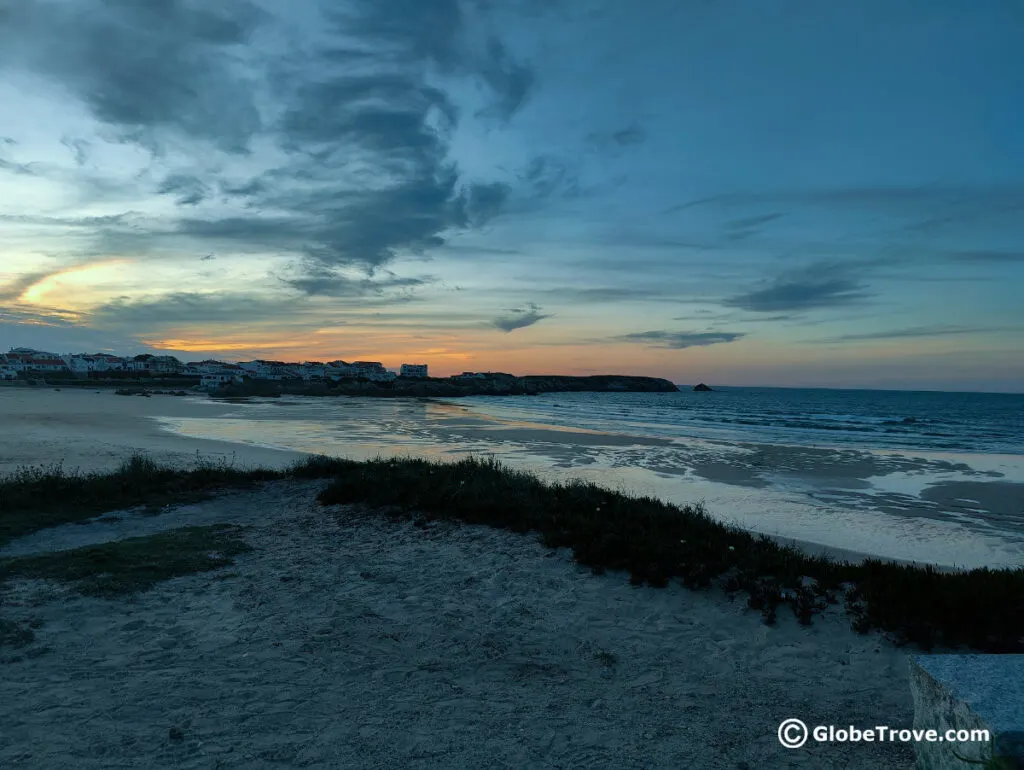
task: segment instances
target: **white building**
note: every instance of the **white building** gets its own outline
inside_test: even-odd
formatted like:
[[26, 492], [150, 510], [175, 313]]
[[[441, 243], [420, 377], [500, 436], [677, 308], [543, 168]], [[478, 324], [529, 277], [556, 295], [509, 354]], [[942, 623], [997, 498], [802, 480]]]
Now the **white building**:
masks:
[[373, 381], [389, 381], [394, 380], [396, 376], [394, 372], [388, 371], [381, 362], [357, 361], [351, 365], [351, 376], [361, 377]]
[[180, 372], [182, 368], [182, 364], [176, 357], [168, 355], [159, 355], [152, 357], [149, 361], [149, 370], [154, 373], [163, 374], [174, 374]]
[[297, 365], [284, 363], [279, 361], [257, 360], [253, 361], [242, 362], [238, 364], [248, 375], [255, 379], [272, 380], [292, 379], [301, 377], [301, 368]]
[[424, 378], [428, 377], [428, 365], [424, 364], [405, 364], [403, 363], [400, 368], [400, 376], [412, 378]]
[[31, 357], [23, 361], [25, 371], [40, 372], [65, 372], [70, 371], [66, 363], [58, 357], [47, 358], [43, 357]]
[[236, 372], [225, 371], [220, 373], [207, 373], [201, 375], [200, 387], [207, 389], [215, 389], [227, 384], [242, 382], [243, 376]]
[[17, 379], [18, 371], [11, 365], [0, 363], [0, 380], [12, 380]]
[[458, 375], [454, 375], [449, 378], [453, 383], [460, 384], [473, 383], [471, 382], [482, 380], [487, 378], [486, 374], [478, 372], [471, 372], [465, 371]]

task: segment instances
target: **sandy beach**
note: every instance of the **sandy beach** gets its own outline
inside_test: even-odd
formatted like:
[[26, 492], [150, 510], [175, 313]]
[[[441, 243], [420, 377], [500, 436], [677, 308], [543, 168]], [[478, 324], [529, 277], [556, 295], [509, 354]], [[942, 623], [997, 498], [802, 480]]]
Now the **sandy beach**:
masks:
[[107, 471], [138, 450], [159, 461], [188, 465], [198, 457], [277, 468], [309, 453], [359, 458], [409, 455], [447, 461], [471, 454], [494, 455], [504, 463], [551, 481], [579, 478], [615, 489], [653, 496], [679, 504], [703, 501], [711, 514], [728, 523], [840, 558], [857, 558], [865, 554], [893, 560], [928, 563], [947, 568], [1024, 566], [1024, 462], [1021, 457], [936, 455], [693, 440], [671, 440], [492, 418], [460, 405], [426, 399], [295, 398], [259, 399], [238, 403], [210, 400], [202, 396], [118, 396], [109, 391], [0, 388], [0, 421], [11, 430], [0, 439], [0, 473], [22, 466], [63, 462], [66, 468]]
[[[2, 602], [5, 619], [34, 628], [28, 647], [0, 647], [0, 766], [24, 768], [497, 767], [716, 768], [898, 768], [913, 763], [912, 744], [810, 744], [799, 750], [783, 749], [775, 734], [781, 720], [795, 716], [811, 724], [910, 726], [914, 716], [908, 678], [908, 653], [877, 634], [857, 635], [843, 609], [832, 606], [805, 628], [785, 609], [775, 626], [765, 626], [759, 613], [720, 592], [633, 587], [623, 574], [594, 575], [533, 538], [480, 527], [396, 522], [350, 506], [323, 508], [314, 499], [324, 482], [278, 481], [160, 512], [122, 511], [21, 537], [0, 550], [0, 557], [41, 554], [220, 522], [242, 525], [251, 551], [221, 570], [168, 580], [143, 593], [115, 600], [84, 597], [57, 583], [20, 579], [8, 582]], [[109, 470], [138, 450], [162, 462], [189, 466], [198, 458], [230, 460], [241, 465], [282, 467], [316, 448], [314, 440], [285, 452], [277, 442], [297, 425], [316, 440], [337, 427], [296, 413], [302, 403], [238, 404], [168, 396], [126, 397], [110, 393], [0, 389], [0, 471], [61, 461], [68, 469]], [[632, 437], [486, 421], [442, 404], [376, 404], [354, 399], [344, 403], [354, 416], [343, 429], [349, 456], [371, 456], [388, 448], [385, 431], [423, 439], [416, 453], [445, 457], [438, 431], [507, 433], [577, 459], [602, 448], [639, 452]], [[849, 484], [905, 457], [878, 460], [803, 450], [780, 454], [776, 461], [796, 469], [824, 461], [824, 472]], [[264, 416], [269, 445], [257, 446], [231, 431], [255, 410]], [[743, 462], [714, 469], [754, 495], [763, 492]], [[858, 560], [865, 553], [790, 539], [808, 550]], [[182, 425], [201, 425], [237, 440], [215, 440], [189, 435]], [[743, 446], [745, 457], [768, 450]]]
[[231, 460], [251, 466], [282, 467], [305, 454], [229, 442], [182, 437], [162, 429], [155, 415], [178, 418], [216, 418], [230, 411], [231, 405], [194, 397], [188, 398], [160, 395], [149, 397], [119, 396], [109, 389], [92, 391], [21, 388], [0, 388], [0, 424], [4, 428], [0, 441], [0, 473], [7, 473], [19, 467], [62, 463], [67, 470], [97, 471], [110, 470], [135, 452], [143, 452], [160, 462], [175, 465], [194, 463], [198, 455], [209, 460]]
[[789, 752], [775, 738], [779, 721], [796, 716], [810, 723], [909, 726], [913, 719], [905, 653], [873, 635], [856, 636], [842, 612], [830, 612], [803, 628], [785, 611], [776, 627], [766, 627], [757, 613], [719, 593], [630, 587], [624, 575], [596, 576], [530, 538], [484, 528], [396, 523], [346, 507], [321, 508], [313, 499], [320, 483], [278, 482], [152, 516], [125, 511], [87, 524], [53, 528], [10, 544], [3, 556], [63, 549], [189, 525], [228, 522], [243, 524], [253, 551], [221, 571], [171, 580], [131, 599], [83, 598], [40, 581], [14, 581], [4, 602], [7, 616], [36, 623], [34, 644], [4, 655], [0, 685], [0, 766], [24, 768], [498, 767], [579, 768], [780, 767], [837, 768], [903, 768], [913, 763], [911, 747], [900, 744], [816, 745]]

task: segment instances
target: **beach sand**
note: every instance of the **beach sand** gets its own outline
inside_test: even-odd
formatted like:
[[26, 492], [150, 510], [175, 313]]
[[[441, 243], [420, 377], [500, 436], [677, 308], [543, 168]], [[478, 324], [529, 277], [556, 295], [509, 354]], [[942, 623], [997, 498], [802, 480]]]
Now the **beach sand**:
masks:
[[40, 581], [13, 581], [3, 602], [6, 617], [38, 622], [32, 646], [0, 652], [0, 768], [468, 768], [472, 767], [545, 768], [907, 768], [914, 762], [909, 743], [814, 744], [786, 751], [775, 737], [779, 722], [793, 716], [813, 725], [910, 727], [913, 719], [906, 654], [874, 635], [855, 635], [842, 611], [830, 611], [803, 628], [784, 610], [776, 627], [765, 626], [757, 613], [719, 593], [631, 587], [623, 574], [594, 575], [531, 538], [480, 527], [434, 524], [422, 529], [346, 507], [321, 508], [313, 498], [323, 482], [284, 481], [165, 511], [157, 516], [126, 512], [85, 525], [66, 525], [13, 542], [2, 555], [64, 549], [193, 524], [238, 522], [254, 549], [223, 570], [176, 579], [127, 600], [85, 598]]
[[20, 467], [63, 463], [66, 470], [109, 471], [136, 452], [144, 452], [158, 462], [174, 465], [187, 465], [196, 461], [197, 455], [208, 460], [225, 460], [248, 466], [283, 467], [306, 454], [235, 443], [180, 436], [162, 429], [153, 416], [215, 418], [231, 412], [232, 404], [207, 400], [202, 396], [189, 398], [161, 395], [147, 397], [115, 395], [112, 390], [60, 390], [6, 387], [0, 390], [0, 475]]

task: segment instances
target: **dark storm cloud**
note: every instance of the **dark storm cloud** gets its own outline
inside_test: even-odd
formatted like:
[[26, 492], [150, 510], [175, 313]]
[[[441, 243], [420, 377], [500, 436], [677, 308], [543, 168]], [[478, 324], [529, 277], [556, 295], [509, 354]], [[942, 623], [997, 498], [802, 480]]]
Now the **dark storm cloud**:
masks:
[[742, 333], [734, 332], [677, 332], [660, 330], [634, 333], [619, 336], [615, 339], [620, 341], [640, 343], [652, 347], [672, 349], [683, 349], [732, 342], [746, 336]]
[[550, 318], [551, 314], [542, 314], [537, 304], [529, 303], [525, 307], [512, 309], [509, 314], [495, 318], [490, 325], [506, 333], [533, 325], [546, 318]]
[[854, 303], [871, 296], [857, 273], [865, 266], [821, 263], [796, 271], [791, 271], [777, 278], [764, 288], [757, 289], [728, 298], [722, 303], [728, 306], [754, 312], [782, 312], [834, 307]]
[[171, 0], [136, 2], [129, 0], [77, 0], [73, 2], [43, 1], [5, 4], [0, 25], [0, 70], [24, 67], [54, 80], [81, 98], [98, 120], [151, 143], [153, 129], [171, 129], [187, 136], [206, 139], [229, 151], [243, 151], [252, 135], [260, 129], [260, 116], [254, 106], [248, 81], [233, 68], [228, 57], [248, 41], [262, 14], [245, 0], [227, 0], [213, 4]]

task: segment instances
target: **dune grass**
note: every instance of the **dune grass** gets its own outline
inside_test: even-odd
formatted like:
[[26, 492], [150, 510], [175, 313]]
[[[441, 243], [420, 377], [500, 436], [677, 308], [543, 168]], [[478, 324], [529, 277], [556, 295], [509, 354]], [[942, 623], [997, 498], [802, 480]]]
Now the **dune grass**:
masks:
[[333, 471], [332, 459], [314, 457], [285, 471], [243, 468], [236, 465], [233, 460], [212, 460], [198, 456], [191, 468], [171, 468], [160, 465], [145, 455], [135, 454], [126, 460], [112, 473], [84, 473], [66, 470], [62, 464], [39, 467], [23, 467], [0, 479], [0, 547], [15, 538], [61, 524], [87, 520], [102, 513], [145, 505], [154, 511], [165, 505], [198, 502], [225, 488], [239, 488], [288, 476], [311, 478], [329, 476]]
[[217, 569], [234, 563], [231, 557], [251, 550], [242, 537], [242, 527], [225, 524], [200, 527], [186, 527], [150, 535], [91, 546], [30, 556], [0, 559], [0, 582], [14, 578], [48, 579], [71, 583], [76, 590], [86, 595], [109, 597], [144, 591], [162, 580]]
[[546, 484], [530, 474], [510, 470], [493, 460], [468, 459], [448, 465], [418, 460], [379, 460], [340, 466], [331, 485], [318, 497], [322, 504], [361, 503], [379, 507], [389, 506], [401, 515], [481, 524], [519, 532], [538, 531], [547, 546], [572, 548], [575, 560], [597, 572], [620, 570], [628, 572], [632, 583], [664, 586], [674, 579], [694, 589], [719, 584], [729, 592], [745, 592], [750, 606], [761, 611], [767, 622], [774, 622], [778, 607], [788, 604], [802, 623], [810, 624], [812, 616], [831, 603], [845, 602], [857, 630], [882, 629], [902, 643], [912, 642], [926, 649], [939, 645], [993, 652], [1024, 652], [1024, 569], [949, 573], [923, 567], [871, 560], [855, 565], [813, 557], [764, 537], [718, 523], [699, 506], [675, 506], [647, 497], [630, 496], [583, 482]]
[[[628, 572], [632, 584], [662, 587], [675, 580], [693, 589], [718, 586], [733, 594], [744, 593], [750, 607], [761, 611], [767, 623], [775, 622], [778, 608], [788, 606], [805, 625], [828, 604], [844, 603], [858, 632], [881, 628], [899, 642], [991, 652], [1024, 652], [1024, 569], [949, 573], [923, 567], [870, 560], [860, 564], [837, 563], [719, 523], [698, 506], [675, 506], [647, 497], [635, 497], [582, 482], [547, 484], [530, 474], [508, 469], [495, 460], [471, 458], [448, 464], [414, 459], [381, 459], [363, 462], [314, 456], [285, 470], [238, 469], [220, 464], [174, 471], [137, 456], [113, 473], [80, 475], [52, 469], [24, 470], [0, 480], [0, 541], [46, 527], [134, 505], [175, 503], [219, 489], [284, 478], [325, 478], [333, 481], [318, 497], [323, 505], [356, 503], [419, 523], [441, 519], [490, 526], [521, 533], [538, 532], [546, 546], [572, 548], [575, 560], [598, 573], [613, 570]], [[149, 545], [127, 552], [124, 559], [153, 559], [156, 550], [173, 545], [156, 539]]]

